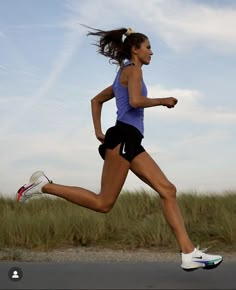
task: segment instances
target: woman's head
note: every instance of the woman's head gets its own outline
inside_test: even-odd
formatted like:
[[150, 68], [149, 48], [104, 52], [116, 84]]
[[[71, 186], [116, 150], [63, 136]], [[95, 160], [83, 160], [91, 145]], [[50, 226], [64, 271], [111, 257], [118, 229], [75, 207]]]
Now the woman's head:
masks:
[[87, 35], [99, 36], [99, 40], [97, 41], [96, 46], [98, 46], [98, 53], [110, 58], [110, 60], [117, 64], [122, 65], [124, 60], [132, 58], [133, 49], [139, 49], [143, 43], [148, 42], [148, 37], [141, 33], [137, 33], [131, 30], [132, 29], [123, 28], [107, 31], [103, 31], [99, 29], [93, 29], [92, 27], [93, 32], [90, 31]]

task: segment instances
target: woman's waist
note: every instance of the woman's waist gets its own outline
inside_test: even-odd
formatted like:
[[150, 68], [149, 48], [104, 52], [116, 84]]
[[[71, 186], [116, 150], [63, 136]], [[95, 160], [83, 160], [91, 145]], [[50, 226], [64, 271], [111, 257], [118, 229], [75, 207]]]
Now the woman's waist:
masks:
[[125, 133], [129, 134], [130, 130], [131, 130], [141, 138], [143, 138], [143, 123], [138, 122], [138, 123], [133, 121], [135, 120], [118, 119], [117, 118], [116, 125], [116, 126], [122, 130]]

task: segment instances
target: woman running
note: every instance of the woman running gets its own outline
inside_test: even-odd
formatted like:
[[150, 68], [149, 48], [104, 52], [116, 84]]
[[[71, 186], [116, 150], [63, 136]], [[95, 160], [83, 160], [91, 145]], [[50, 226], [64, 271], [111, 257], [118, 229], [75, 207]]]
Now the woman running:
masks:
[[[224, 259], [220, 256], [207, 254], [195, 247], [188, 236], [181, 213], [176, 200], [176, 188], [167, 178], [160, 168], [141, 144], [144, 134], [144, 108], [159, 106], [163, 106], [167, 108], [174, 108], [177, 103], [177, 99], [172, 97], [164, 98], [147, 98], [147, 89], [142, 76], [142, 66], [150, 63], [153, 54], [150, 42], [147, 36], [141, 33], [137, 33], [130, 29], [122, 28], [109, 31], [92, 29], [88, 34], [99, 38], [97, 44], [99, 53], [108, 58], [114, 63], [118, 64], [120, 68], [112, 85], [104, 89], [91, 100], [92, 115], [96, 138], [100, 141], [99, 152], [104, 161], [101, 179], [101, 189], [99, 195], [81, 187], [68, 186], [52, 183], [42, 171], [35, 172], [31, 177], [28, 184], [21, 187], [17, 193], [17, 201], [23, 202], [36, 194], [46, 193], [63, 198], [71, 202], [98, 212], [107, 213], [112, 209], [121, 191], [129, 171], [130, 170], [159, 194], [164, 215], [176, 238], [181, 251], [182, 262], [181, 267], [185, 270], [192, 270], [200, 268], [209, 269], [217, 267]], [[108, 129], [104, 136], [101, 123], [102, 104], [114, 98], [116, 99], [117, 113], [116, 125]]]

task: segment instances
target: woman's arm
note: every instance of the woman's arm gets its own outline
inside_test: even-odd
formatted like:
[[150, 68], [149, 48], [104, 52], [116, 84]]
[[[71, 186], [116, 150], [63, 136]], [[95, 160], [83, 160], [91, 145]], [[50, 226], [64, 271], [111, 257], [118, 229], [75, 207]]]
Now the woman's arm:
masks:
[[131, 106], [135, 108], [144, 108], [163, 105], [169, 108], [173, 108], [177, 103], [177, 99], [172, 97], [164, 98], [147, 98], [143, 96], [142, 97], [141, 91], [142, 93], [142, 71], [140, 67], [136, 66], [132, 66], [129, 68], [128, 79], [128, 86], [129, 96], [130, 100], [129, 101]]
[[101, 124], [101, 116], [102, 106], [104, 102], [111, 100], [114, 96], [112, 86], [109, 86], [94, 97], [91, 101], [91, 108], [93, 121], [96, 138], [101, 142], [103, 143], [105, 137], [102, 131]]

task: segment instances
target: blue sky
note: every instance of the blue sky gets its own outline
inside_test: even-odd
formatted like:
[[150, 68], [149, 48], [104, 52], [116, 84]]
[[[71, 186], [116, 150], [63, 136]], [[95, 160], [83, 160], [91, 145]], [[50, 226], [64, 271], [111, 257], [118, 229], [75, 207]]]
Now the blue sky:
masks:
[[[1, 156], [0, 179], [0, 191], [5, 195], [13, 195], [22, 183], [26, 183], [31, 174], [37, 170], [42, 170], [57, 183], [76, 185], [97, 191], [100, 189], [100, 179], [103, 162], [97, 152], [99, 142], [95, 139], [90, 110], [90, 99], [101, 90], [113, 82], [117, 67], [109, 64], [107, 59], [97, 54], [95, 46], [91, 45], [95, 39], [86, 37], [87, 30], [78, 24], [81, 23], [106, 30], [122, 27], [130, 27], [149, 36], [154, 54], [150, 65], [143, 67], [144, 79], [148, 87], [149, 97], [175, 96], [179, 101], [175, 109], [169, 110], [163, 107], [145, 109], [145, 135], [144, 146], [180, 191], [217, 192], [236, 189], [235, 167], [236, 161], [236, 114], [235, 110], [236, 102], [236, 1], [150, 0], [111, 1], [107, 0], [52, 0], [44, 1], [22, 0], [0, 0], [0, 148]], [[104, 105], [102, 122], [104, 131], [115, 123], [116, 112], [114, 100]], [[124, 188], [134, 190], [147, 187], [130, 173]]]

